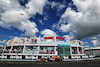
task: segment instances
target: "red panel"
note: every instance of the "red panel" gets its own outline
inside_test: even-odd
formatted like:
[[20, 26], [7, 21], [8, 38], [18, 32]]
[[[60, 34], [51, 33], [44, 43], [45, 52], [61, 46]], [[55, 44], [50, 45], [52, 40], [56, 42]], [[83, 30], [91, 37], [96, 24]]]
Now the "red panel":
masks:
[[53, 37], [44, 37], [44, 39], [53, 39]]
[[56, 39], [60, 39], [64, 40], [66, 38], [64, 37], [56, 37]]

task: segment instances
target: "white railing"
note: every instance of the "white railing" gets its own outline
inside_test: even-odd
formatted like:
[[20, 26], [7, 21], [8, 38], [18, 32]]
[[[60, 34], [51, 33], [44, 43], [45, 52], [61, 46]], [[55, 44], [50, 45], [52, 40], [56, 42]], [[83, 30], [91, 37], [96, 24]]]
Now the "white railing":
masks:
[[[56, 44], [60, 44], [71, 45], [80, 45], [77, 43], [70, 42], [72, 43], [66, 42], [57, 42], [56, 40]], [[45, 41], [41, 41], [40, 44], [55, 44], [55, 42], [51, 42]], [[38, 43], [39, 43], [39, 42], [38, 41]]]

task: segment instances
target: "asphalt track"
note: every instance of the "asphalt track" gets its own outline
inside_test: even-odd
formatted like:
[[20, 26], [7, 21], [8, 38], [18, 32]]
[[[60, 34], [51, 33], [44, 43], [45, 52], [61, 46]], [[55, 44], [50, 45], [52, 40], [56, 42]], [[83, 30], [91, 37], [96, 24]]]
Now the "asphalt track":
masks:
[[82, 61], [68, 62], [50, 62], [46, 63], [34, 62], [0, 62], [0, 67], [100, 67], [100, 60], [94, 60], [90, 61]]

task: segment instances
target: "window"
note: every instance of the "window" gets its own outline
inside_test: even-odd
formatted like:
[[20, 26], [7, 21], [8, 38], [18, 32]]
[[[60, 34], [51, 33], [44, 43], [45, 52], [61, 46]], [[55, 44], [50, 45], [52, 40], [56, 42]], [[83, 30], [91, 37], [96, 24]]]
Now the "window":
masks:
[[60, 46], [58, 48], [58, 54], [61, 55], [70, 55], [70, 47]]
[[10, 52], [11, 46], [7, 46], [5, 50], [4, 49], [4, 53], [9, 53]]
[[33, 48], [33, 46], [26, 46], [26, 50], [30, 50], [28, 49], [32, 50]]
[[23, 53], [23, 47], [25, 46], [19, 46], [19, 48], [17, 49], [19, 49], [18, 53]]
[[29, 40], [26, 40], [26, 44], [29, 44]]
[[34, 40], [35, 39], [31, 39], [31, 44], [33, 44]]
[[23, 39], [21, 39], [20, 42], [22, 44], [24, 44], [25, 40]]
[[65, 56], [67, 53], [69, 56], [70, 52], [70, 48], [68, 47], [64, 47], [64, 52]]
[[79, 54], [82, 54], [82, 48], [80, 47], [78, 47], [79, 51]]
[[78, 54], [77, 49], [77, 47], [72, 47], [72, 54]]
[[18, 53], [19, 47], [20, 46], [13, 46], [13, 48], [11, 52], [12, 53]]
[[39, 54], [55, 54], [54, 49], [54, 47], [52, 46], [48, 47], [50, 46], [40, 46]]

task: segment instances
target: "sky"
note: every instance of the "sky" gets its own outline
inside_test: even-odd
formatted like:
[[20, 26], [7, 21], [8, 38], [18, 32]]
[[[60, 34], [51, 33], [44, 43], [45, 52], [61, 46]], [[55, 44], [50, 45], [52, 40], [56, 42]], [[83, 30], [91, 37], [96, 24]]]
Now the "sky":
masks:
[[85, 47], [99, 47], [100, 45], [100, 9], [100, 0], [0, 0], [0, 45], [5, 45], [8, 40], [13, 38], [16, 37], [37, 37], [42, 36], [40, 37], [47, 36], [55, 36], [64, 37], [68, 38], [70, 35], [71, 40], [77, 39], [83, 41]]

